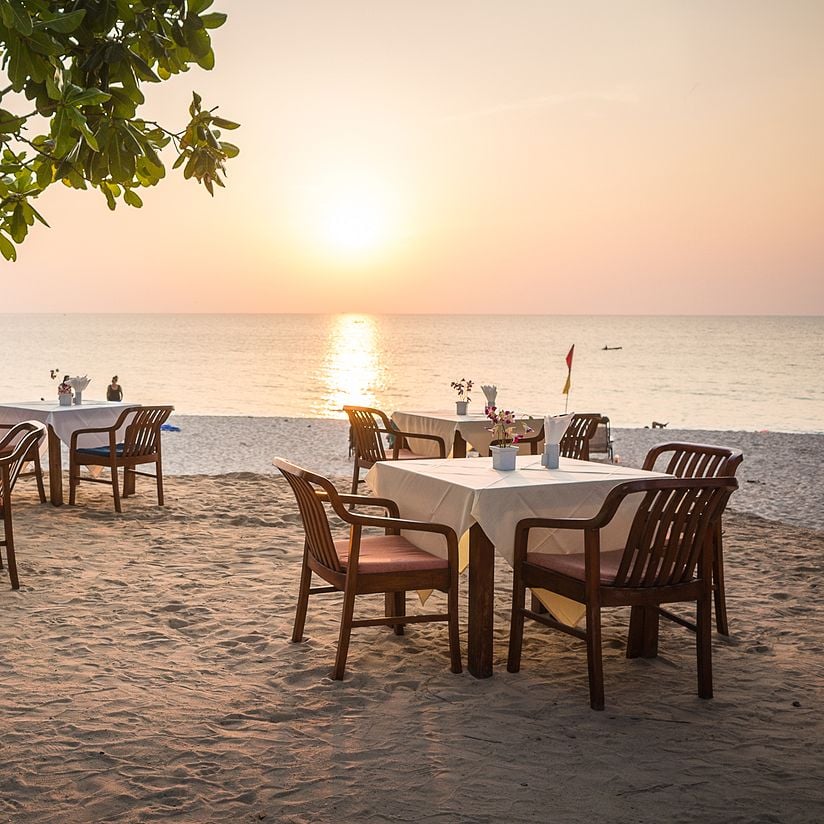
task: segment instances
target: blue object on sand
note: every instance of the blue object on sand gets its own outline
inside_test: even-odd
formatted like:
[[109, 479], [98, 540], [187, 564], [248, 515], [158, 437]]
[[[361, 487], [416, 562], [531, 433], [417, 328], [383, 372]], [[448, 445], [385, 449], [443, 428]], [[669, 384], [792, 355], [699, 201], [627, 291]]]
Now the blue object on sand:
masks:
[[177, 432], [181, 431], [180, 427], [174, 425], [168, 424], [162, 424], [160, 428], [162, 431]]

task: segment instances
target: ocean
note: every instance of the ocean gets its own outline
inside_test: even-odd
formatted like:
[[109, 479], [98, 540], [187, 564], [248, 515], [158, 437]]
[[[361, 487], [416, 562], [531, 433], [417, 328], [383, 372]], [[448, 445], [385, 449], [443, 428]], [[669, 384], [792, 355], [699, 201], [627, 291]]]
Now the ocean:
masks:
[[673, 428], [824, 432], [824, 317], [413, 315], [0, 314], [3, 348], [0, 370], [0, 402], [56, 398], [57, 384], [49, 370], [92, 378], [84, 397], [101, 400], [112, 375], [117, 374], [126, 400], [172, 404], [184, 414], [307, 417], [342, 417], [341, 406], [347, 402], [393, 409], [454, 409], [451, 382], [465, 377], [475, 382], [470, 410], [483, 409], [482, 383], [497, 384], [499, 405], [529, 414], [555, 414], [565, 411], [566, 352], [575, 344], [568, 410], [607, 414], [614, 426], [649, 426], [656, 420]]

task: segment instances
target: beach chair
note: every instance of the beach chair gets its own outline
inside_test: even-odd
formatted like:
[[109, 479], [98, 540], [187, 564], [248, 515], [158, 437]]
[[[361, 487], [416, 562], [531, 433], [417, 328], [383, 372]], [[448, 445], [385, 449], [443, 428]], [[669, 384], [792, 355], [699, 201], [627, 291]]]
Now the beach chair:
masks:
[[589, 445], [590, 460], [597, 460], [613, 462], [614, 458], [613, 439], [612, 441], [610, 422], [609, 418], [605, 416], [601, 416]]
[[[293, 643], [302, 641], [310, 594], [343, 592], [343, 604], [337, 653], [332, 675], [335, 680], [343, 680], [352, 627], [391, 625], [397, 635], [402, 635], [406, 623], [447, 622], [452, 673], [462, 671], [458, 619], [458, 542], [455, 532], [449, 526], [401, 519], [394, 501], [366, 496], [340, 494], [329, 480], [292, 464], [279, 457], [272, 461], [289, 483], [295, 495], [303, 523], [305, 538], [298, 602], [292, 637]], [[448, 612], [406, 616], [405, 593], [411, 590], [434, 590], [448, 593]], [[385, 617], [354, 620], [356, 595], [385, 592]], [[400, 534], [400, 529], [440, 534], [444, 540], [446, 560], [416, 547]], [[349, 525], [349, 537], [341, 540], [332, 537], [325, 504], [341, 519]], [[390, 517], [366, 516], [354, 510], [356, 505], [383, 508]], [[363, 527], [382, 527], [385, 535], [362, 535]], [[313, 588], [311, 583], [313, 572], [329, 585]]]
[[[350, 454], [353, 454], [353, 475], [351, 493], [356, 494], [361, 469], [370, 469], [377, 461], [418, 459], [425, 457], [412, 451], [409, 446], [409, 440], [417, 439], [436, 442], [440, 458], [445, 458], [447, 454], [443, 438], [435, 435], [405, 432], [398, 429], [384, 412], [375, 408], [347, 405], [342, 408], [346, 413], [350, 423]], [[384, 444], [384, 437], [391, 440], [391, 445]]]
[[[115, 512], [121, 513], [121, 497], [118, 479], [118, 469], [123, 468], [123, 498], [135, 493], [135, 478], [138, 474], [156, 479], [158, 505], [164, 505], [162, 476], [161, 427], [173, 411], [174, 406], [142, 406], [124, 410], [112, 426], [76, 430], [71, 437], [69, 452], [69, 470], [70, 504], [75, 504], [77, 487], [80, 482], [112, 483]], [[108, 435], [108, 445], [96, 447], [78, 447], [79, 439], [90, 434]], [[110, 479], [82, 476], [79, 469], [83, 466], [98, 466], [110, 469]], [[155, 473], [138, 471], [135, 467], [154, 463]], [[117, 435], [124, 428], [123, 441], [117, 441]]]
[[[19, 589], [19, 580], [16, 562], [12, 515], [11, 498], [12, 492], [23, 465], [31, 459], [32, 452], [37, 450], [38, 443], [45, 433], [45, 426], [36, 422], [23, 422], [12, 427], [0, 440], [0, 516], [3, 522], [3, 538], [0, 542], [0, 548], [5, 547], [7, 565], [12, 589]], [[2, 553], [0, 553], [0, 569], [3, 568]]]
[[[649, 471], [658, 470], [678, 477], [695, 478], [734, 476], [743, 459], [742, 451], [718, 446], [692, 443], [670, 442], [653, 447], [648, 453], [642, 468]], [[713, 585], [716, 625], [719, 634], [730, 635], [726, 607], [721, 520], [719, 520], [713, 535]], [[695, 623], [661, 608], [660, 615], [695, 631]]]
[[[41, 431], [41, 437], [32, 447], [23, 467], [20, 471], [19, 477], [34, 476], [41, 504], [47, 501], [45, 491], [40, 454], [40, 443], [43, 436]], [[39, 426], [38, 422], [27, 421], [16, 424], [0, 424], [0, 442], [7, 444], [2, 449], [9, 452], [12, 448], [11, 440], [15, 440]], [[4, 435], [14, 428], [16, 434], [14, 439], [6, 440]], [[31, 462], [32, 466], [31, 471], [25, 471], [25, 466]], [[0, 450], [0, 455], [4, 454]]]
[[[611, 490], [597, 515], [589, 518], [533, 518], [521, 520], [515, 529], [514, 568], [508, 671], [517, 673], [520, 669], [525, 617], [586, 641], [591, 708], [598, 710], [605, 708], [601, 640], [601, 611], [604, 607], [631, 606], [653, 612], [657, 622], [657, 609], [661, 604], [685, 601], [697, 602], [697, 633], [698, 693], [701, 698], [712, 698], [711, 624], [712, 598], [712, 537], [729, 496], [739, 486], [734, 478], [703, 478], [695, 479], [660, 479], [625, 482]], [[550, 615], [525, 608], [526, 587], [547, 589], [585, 605], [585, 630], [559, 623]], [[529, 553], [527, 549], [531, 531], [573, 529], [583, 531], [584, 552], [580, 554], [553, 554]], [[601, 547], [601, 530], [608, 525], [626, 496], [644, 494], [623, 547]], [[650, 649], [641, 627], [632, 623], [626, 657], [654, 657], [658, 648]]]

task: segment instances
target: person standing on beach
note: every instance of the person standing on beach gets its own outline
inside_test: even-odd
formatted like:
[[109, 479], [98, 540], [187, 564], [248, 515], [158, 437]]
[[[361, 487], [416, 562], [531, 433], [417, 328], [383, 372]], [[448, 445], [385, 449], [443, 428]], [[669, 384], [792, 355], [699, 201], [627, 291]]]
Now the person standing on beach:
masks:
[[123, 397], [123, 392], [121, 387], [118, 382], [118, 376], [116, 375], [112, 377], [111, 383], [107, 388], [107, 401], [122, 401]]

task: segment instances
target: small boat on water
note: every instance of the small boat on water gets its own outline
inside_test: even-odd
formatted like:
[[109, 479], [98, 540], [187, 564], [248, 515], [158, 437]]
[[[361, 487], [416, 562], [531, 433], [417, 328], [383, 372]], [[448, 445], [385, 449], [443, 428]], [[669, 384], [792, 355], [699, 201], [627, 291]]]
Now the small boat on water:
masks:
[[602, 351], [607, 351], [620, 350], [624, 347], [620, 346], [611, 346], [605, 345], [602, 347]]

